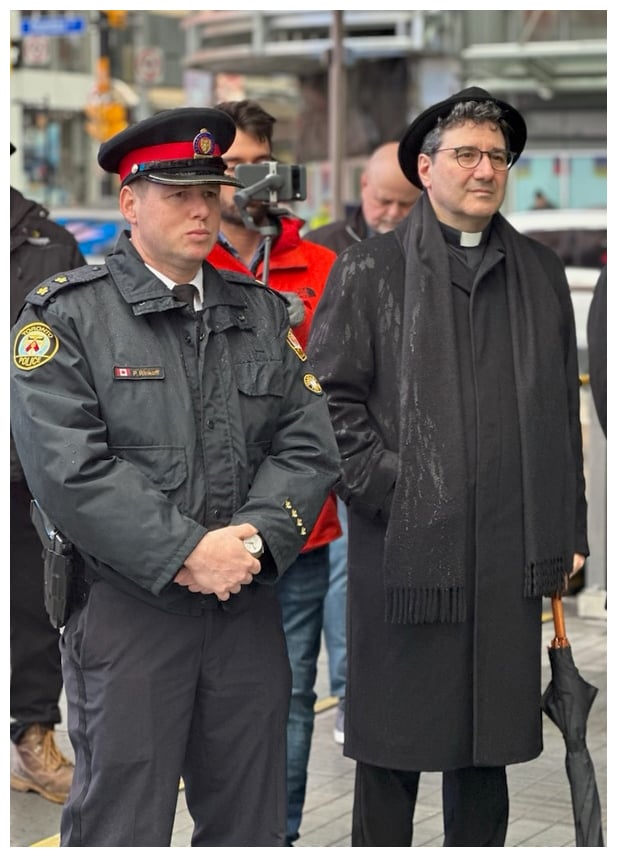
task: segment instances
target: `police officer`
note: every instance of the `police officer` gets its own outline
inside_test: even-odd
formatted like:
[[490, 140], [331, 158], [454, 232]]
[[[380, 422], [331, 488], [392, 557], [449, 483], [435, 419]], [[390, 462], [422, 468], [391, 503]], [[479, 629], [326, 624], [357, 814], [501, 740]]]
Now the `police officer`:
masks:
[[285, 846], [285, 733], [290, 691], [290, 672], [274, 583], [300, 552], [337, 474], [339, 461], [323, 392], [289, 326], [285, 300], [244, 274], [218, 272], [204, 260], [218, 236], [220, 184], [237, 184], [225, 171], [223, 156], [235, 136], [234, 122], [215, 109], [184, 108], [162, 112], [126, 129], [100, 146], [99, 165], [120, 178], [119, 206], [130, 227], [102, 266], [88, 266], [50, 278], [33, 292], [12, 333], [12, 429], [32, 493], [74, 545], [88, 590], [86, 602], [74, 605], [61, 641], [70, 737], [75, 750], [75, 775], [61, 821], [61, 846], [169, 846], [181, 776], [194, 825], [192, 846]]

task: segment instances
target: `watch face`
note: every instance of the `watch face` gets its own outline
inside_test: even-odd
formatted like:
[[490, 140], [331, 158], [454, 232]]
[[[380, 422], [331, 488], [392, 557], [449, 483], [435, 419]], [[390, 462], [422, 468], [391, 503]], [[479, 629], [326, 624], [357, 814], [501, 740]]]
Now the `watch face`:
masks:
[[263, 543], [261, 538], [259, 534], [256, 534], [243, 540], [245, 548], [247, 549], [247, 551], [257, 558], [263, 554]]

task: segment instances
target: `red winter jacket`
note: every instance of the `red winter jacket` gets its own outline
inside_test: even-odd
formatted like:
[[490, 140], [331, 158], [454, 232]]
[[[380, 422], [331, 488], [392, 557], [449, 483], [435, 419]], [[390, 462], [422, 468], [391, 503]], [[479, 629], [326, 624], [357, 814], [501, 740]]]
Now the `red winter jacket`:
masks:
[[[304, 321], [293, 329], [302, 347], [306, 347], [310, 326], [317, 303], [321, 295], [331, 267], [337, 254], [327, 248], [302, 239], [299, 234], [304, 221], [294, 217], [281, 217], [281, 234], [273, 242], [270, 254], [268, 277], [268, 286], [279, 291], [294, 292], [302, 298], [306, 310]], [[337, 512], [335, 494], [331, 492], [305, 545], [304, 552], [326, 545], [342, 534]], [[251, 271], [219, 241], [207, 257], [208, 262], [219, 269], [234, 270], [262, 279], [264, 262], [260, 262], [256, 271]]]

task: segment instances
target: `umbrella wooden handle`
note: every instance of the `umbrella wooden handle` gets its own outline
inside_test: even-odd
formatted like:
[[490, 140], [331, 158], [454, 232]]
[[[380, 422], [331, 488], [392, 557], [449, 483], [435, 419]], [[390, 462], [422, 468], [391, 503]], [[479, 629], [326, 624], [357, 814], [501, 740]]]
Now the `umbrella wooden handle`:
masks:
[[565, 648], [571, 646], [566, 636], [565, 623], [562, 600], [560, 595], [556, 595], [551, 598], [551, 603], [553, 615], [555, 632], [555, 636], [551, 643], [551, 648]]

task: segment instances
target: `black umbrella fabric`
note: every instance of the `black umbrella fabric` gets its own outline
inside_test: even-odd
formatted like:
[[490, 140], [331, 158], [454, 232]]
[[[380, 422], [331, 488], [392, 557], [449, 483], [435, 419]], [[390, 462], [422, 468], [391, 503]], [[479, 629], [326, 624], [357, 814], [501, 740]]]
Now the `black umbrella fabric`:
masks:
[[603, 847], [601, 810], [593, 763], [586, 744], [586, 732], [588, 716], [598, 690], [581, 676], [574, 662], [571, 648], [566, 636], [561, 597], [554, 597], [552, 603], [556, 635], [549, 648], [549, 657], [551, 669], [551, 680], [542, 697], [542, 709], [561, 731], [566, 745], [566, 770], [570, 786], [577, 847]]

